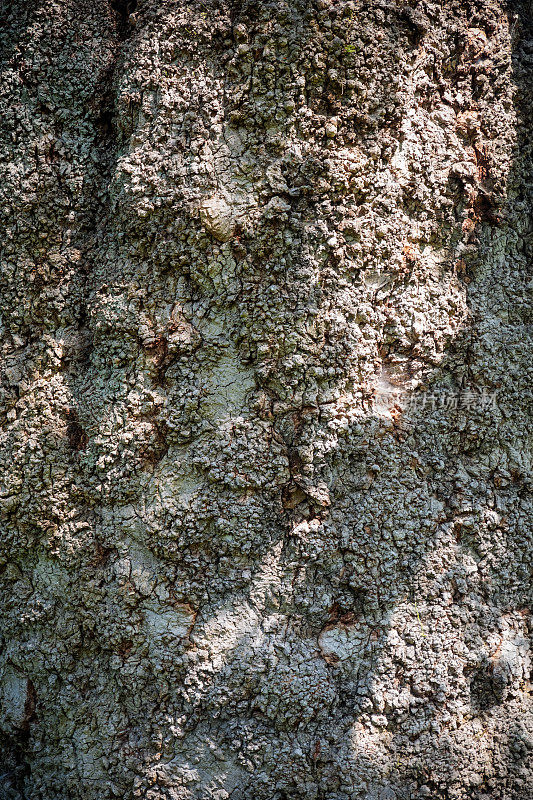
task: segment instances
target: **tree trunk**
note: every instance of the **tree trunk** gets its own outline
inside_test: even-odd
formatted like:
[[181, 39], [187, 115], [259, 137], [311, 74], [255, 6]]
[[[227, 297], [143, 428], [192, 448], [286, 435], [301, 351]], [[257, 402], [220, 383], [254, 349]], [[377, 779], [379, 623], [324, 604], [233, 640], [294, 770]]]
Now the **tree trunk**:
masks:
[[2, 291], [0, 296], [2, 365], [1, 478], [0, 797], [34, 800], [296, 800], [528, 800], [533, 794], [529, 587], [531, 562], [532, 194], [533, 25], [530, 2], [495, 0], [186, 0], [3, 0], [1, 10]]

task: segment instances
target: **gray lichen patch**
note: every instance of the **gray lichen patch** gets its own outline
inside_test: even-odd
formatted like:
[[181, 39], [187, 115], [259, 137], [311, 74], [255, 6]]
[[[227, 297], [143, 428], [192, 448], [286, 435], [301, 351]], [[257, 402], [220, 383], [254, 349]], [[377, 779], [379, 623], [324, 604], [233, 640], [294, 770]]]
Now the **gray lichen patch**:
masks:
[[221, 422], [233, 415], [248, 414], [247, 398], [255, 387], [254, 375], [252, 371], [245, 370], [233, 355], [229, 354], [221, 358], [206, 377], [206, 392], [207, 396], [204, 404], [206, 419]]

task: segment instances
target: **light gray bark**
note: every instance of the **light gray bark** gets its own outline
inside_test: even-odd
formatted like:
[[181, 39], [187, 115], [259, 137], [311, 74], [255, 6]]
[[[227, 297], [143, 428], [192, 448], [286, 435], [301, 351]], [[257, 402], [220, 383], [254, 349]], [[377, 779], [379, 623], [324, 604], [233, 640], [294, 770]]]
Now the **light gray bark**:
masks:
[[530, 4], [497, 0], [357, 0], [188, 1], [5, 0], [1, 4], [1, 296], [2, 400], [0, 484], [0, 796], [31, 800], [104, 800], [115, 797], [154, 800], [409, 800], [529, 800], [533, 793], [530, 649], [531, 485], [532, 116], [533, 36]]

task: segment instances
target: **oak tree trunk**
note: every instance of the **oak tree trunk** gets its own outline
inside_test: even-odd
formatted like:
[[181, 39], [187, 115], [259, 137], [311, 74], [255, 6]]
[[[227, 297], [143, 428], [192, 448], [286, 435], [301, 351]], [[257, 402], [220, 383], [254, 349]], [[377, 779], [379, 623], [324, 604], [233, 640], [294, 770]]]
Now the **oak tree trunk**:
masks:
[[412, 800], [528, 800], [533, 795], [530, 649], [533, 165], [532, 161], [533, 31], [531, 3], [502, 0], [2, 0], [0, 41], [1, 265], [0, 658], [0, 798], [36, 800]]

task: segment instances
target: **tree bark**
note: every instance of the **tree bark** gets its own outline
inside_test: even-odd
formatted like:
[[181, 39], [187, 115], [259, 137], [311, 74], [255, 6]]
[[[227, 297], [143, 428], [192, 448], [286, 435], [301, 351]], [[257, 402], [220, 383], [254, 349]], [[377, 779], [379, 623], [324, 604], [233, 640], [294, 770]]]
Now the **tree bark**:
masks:
[[533, 795], [530, 633], [531, 527], [531, 393], [533, 24], [530, 3], [498, 0], [203, 0], [4, 0], [0, 5], [2, 211], [0, 547], [0, 797], [34, 800], [224, 800], [412, 800], [528, 800]]

